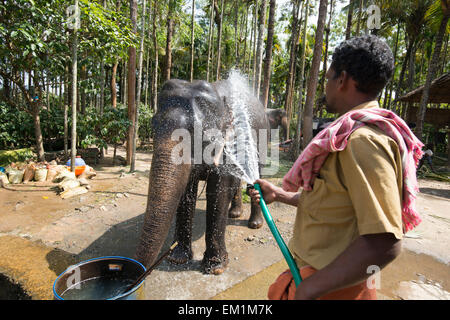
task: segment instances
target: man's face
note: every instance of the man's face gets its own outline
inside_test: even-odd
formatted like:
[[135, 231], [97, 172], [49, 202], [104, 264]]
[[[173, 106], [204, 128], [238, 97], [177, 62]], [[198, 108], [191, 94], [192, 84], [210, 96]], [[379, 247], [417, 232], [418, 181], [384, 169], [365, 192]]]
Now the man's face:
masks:
[[332, 113], [337, 113], [338, 109], [336, 96], [338, 92], [337, 88], [338, 86], [339, 77], [335, 78], [335, 72], [334, 67], [330, 66], [326, 73], [325, 78], [326, 78], [325, 95], [325, 100], [326, 108], [327, 112]]

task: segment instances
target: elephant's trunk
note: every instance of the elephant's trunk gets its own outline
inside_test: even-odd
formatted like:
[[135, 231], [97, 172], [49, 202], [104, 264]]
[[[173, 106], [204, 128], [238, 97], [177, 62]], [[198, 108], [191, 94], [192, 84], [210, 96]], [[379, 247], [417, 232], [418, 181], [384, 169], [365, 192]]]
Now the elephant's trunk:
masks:
[[143, 228], [136, 253], [136, 258], [147, 267], [153, 263], [157, 257], [168, 234], [173, 217], [188, 181], [190, 173], [190, 164], [174, 164], [171, 157], [172, 148], [177, 142], [165, 139], [155, 145], [150, 174], [148, 199]]

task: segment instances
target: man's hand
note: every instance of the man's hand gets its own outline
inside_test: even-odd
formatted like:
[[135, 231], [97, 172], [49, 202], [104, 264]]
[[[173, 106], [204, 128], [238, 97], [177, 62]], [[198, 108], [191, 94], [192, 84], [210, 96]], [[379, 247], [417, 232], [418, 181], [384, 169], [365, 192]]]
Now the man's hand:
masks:
[[[263, 195], [266, 204], [269, 204], [275, 201], [277, 201], [277, 195], [280, 191], [281, 188], [280, 188], [265, 180], [259, 179], [254, 182], [259, 184], [261, 188]], [[259, 205], [260, 201], [260, 194], [257, 189], [252, 188], [250, 189], [249, 190], [249, 194], [251, 198], [253, 203]]]
[[[298, 192], [289, 192], [285, 191], [281, 188], [274, 185], [266, 180], [259, 179], [254, 182], [260, 185], [264, 200], [265, 200], [266, 204], [269, 204], [275, 201], [281, 202], [287, 204], [294, 206], [297, 206], [300, 193]], [[252, 200], [252, 203], [259, 205], [260, 200], [260, 196], [259, 192], [255, 189], [249, 189], [249, 194]]]

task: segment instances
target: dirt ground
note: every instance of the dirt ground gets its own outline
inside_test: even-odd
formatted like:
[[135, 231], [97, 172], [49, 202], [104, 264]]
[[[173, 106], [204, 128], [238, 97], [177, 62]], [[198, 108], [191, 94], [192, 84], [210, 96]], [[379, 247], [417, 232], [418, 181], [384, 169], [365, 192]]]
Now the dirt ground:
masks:
[[[98, 175], [90, 181], [91, 189], [88, 193], [65, 200], [61, 199], [52, 188], [55, 184], [38, 182], [9, 186], [5, 189], [0, 189], [0, 202], [2, 206], [0, 214], [0, 273], [17, 283], [34, 299], [52, 299], [52, 285], [57, 276], [72, 264], [94, 257], [113, 255], [127, 256], [133, 258], [143, 221], [148, 187], [148, 177], [152, 153], [138, 152], [135, 174], [129, 174], [127, 167], [111, 166], [112, 149], [95, 169]], [[237, 219], [229, 219], [226, 234], [226, 240], [230, 263], [224, 274], [218, 276], [201, 274], [200, 264], [205, 246], [205, 198], [202, 181], [199, 187], [199, 199], [194, 220], [193, 241], [194, 259], [186, 265], [177, 266], [164, 262], [146, 279], [140, 299], [266, 299], [267, 288], [280, 272], [288, 268], [267, 225], [255, 231], [246, 227], [251, 205], [244, 203], [244, 215]], [[416, 204], [424, 220], [420, 226], [405, 236], [402, 255], [381, 272], [379, 295], [380, 299], [450, 299], [450, 251], [447, 246], [450, 241], [450, 183], [419, 179], [421, 193]], [[268, 207], [286, 243], [291, 236], [296, 211], [284, 204], [273, 204]], [[173, 230], [172, 226], [165, 248], [173, 241]], [[281, 184], [281, 177], [271, 179], [275, 183]], [[118, 154], [124, 155], [124, 150], [118, 150]]]

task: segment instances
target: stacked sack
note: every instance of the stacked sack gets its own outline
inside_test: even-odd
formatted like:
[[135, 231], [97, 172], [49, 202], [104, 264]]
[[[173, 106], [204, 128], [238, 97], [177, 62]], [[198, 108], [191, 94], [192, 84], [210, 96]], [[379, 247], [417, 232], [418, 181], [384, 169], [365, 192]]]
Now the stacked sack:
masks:
[[86, 179], [91, 179], [96, 176], [95, 170], [87, 164], [82, 174], [77, 178], [74, 173], [70, 171], [69, 167], [62, 165], [58, 165], [56, 161], [54, 160], [49, 163], [45, 162], [11, 163], [8, 167], [0, 169], [0, 187], [4, 187], [8, 184], [12, 184], [27, 183], [31, 181], [58, 183], [58, 187], [61, 197], [66, 198], [79, 194], [87, 192], [90, 187]]

